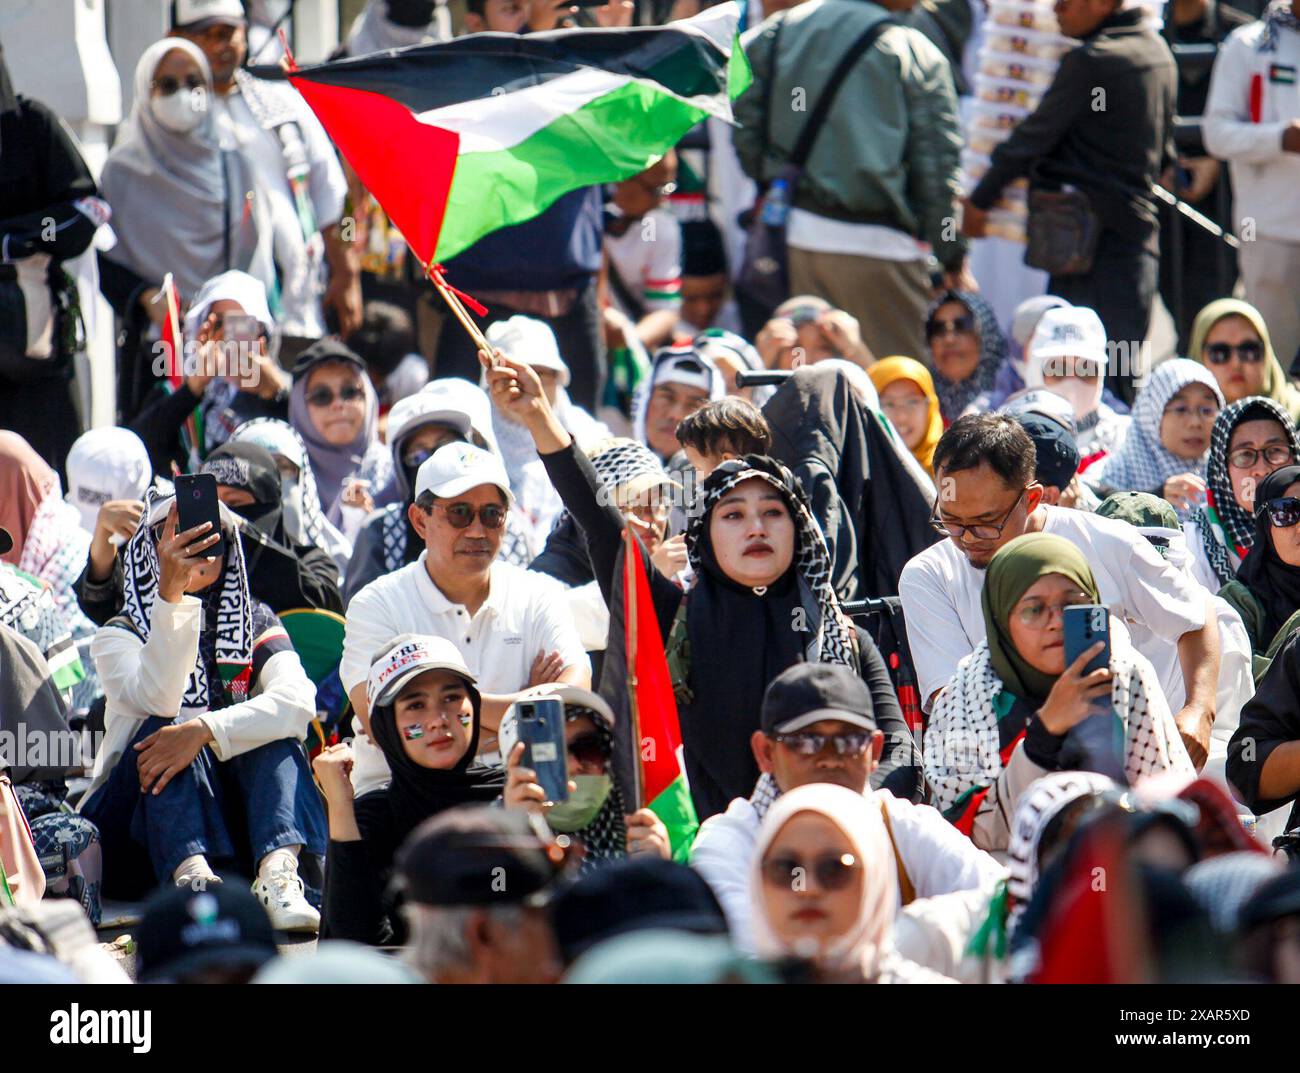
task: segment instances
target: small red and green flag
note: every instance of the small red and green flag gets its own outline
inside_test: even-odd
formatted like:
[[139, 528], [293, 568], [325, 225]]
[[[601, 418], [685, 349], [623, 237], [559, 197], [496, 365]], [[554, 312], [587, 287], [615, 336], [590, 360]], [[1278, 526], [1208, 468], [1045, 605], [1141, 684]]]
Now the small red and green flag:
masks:
[[424, 265], [450, 259], [492, 231], [532, 219], [570, 190], [632, 177], [653, 164], [689, 130], [710, 115], [731, 121], [731, 103], [753, 80], [736, 34], [740, 7], [730, 1], [663, 27], [562, 30], [523, 35], [473, 34], [444, 43], [385, 51], [291, 70], [288, 76], [360, 178]]

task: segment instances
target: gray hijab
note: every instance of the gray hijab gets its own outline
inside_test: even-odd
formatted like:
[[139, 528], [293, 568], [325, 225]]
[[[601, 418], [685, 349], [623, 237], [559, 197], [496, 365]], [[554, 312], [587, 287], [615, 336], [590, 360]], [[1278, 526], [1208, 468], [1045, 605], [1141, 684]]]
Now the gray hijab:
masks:
[[134, 105], [102, 170], [102, 187], [113, 212], [113, 228], [118, 242], [108, 257], [154, 282], [170, 271], [184, 301], [192, 300], [206, 280], [232, 268], [248, 272], [274, 294], [275, 280], [268, 211], [253, 181], [251, 170], [240, 154], [218, 148], [212, 108], [198, 128], [187, 134], [177, 134], [158, 122], [152, 110], [152, 84], [158, 65], [171, 50], [183, 51], [199, 65], [210, 101], [214, 90], [210, 70], [202, 51], [186, 39], [170, 36], [151, 45], [140, 58], [134, 76]]

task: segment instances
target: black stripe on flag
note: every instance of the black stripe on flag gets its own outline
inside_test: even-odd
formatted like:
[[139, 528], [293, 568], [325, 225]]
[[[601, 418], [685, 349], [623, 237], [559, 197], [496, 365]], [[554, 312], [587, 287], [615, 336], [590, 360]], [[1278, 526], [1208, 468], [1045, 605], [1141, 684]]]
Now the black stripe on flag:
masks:
[[681, 97], [726, 93], [728, 57], [706, 36], [671, 28], [651, 27], [617, 30], [555, 31], [524, 35], [478, 33], [443, 43], [380, 52], [301, 68], [295, 76], [343, 88], [381, 93], [418, 113], [444, 106], [528, 88], [587, 67], [653, 81]]

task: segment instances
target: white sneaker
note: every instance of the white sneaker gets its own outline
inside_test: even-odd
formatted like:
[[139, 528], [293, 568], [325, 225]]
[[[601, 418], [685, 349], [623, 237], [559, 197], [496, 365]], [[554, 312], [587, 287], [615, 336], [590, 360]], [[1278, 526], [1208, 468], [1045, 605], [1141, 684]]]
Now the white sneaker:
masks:
[[220, 885], [223, 880], [212, 871], [205, 855], [193, 855], [184, 860], [174, 873], [173, 880], [176, 887], [187, 887], [197, 892], [212, 886]]
[[274, 929], [287, 932], [319, 932], [321, 914], [306, 901], [304, 885], [292, 861], [277, 861], [270, 867], [260, 872], [252, 887], [252, 891], [267, 911]]

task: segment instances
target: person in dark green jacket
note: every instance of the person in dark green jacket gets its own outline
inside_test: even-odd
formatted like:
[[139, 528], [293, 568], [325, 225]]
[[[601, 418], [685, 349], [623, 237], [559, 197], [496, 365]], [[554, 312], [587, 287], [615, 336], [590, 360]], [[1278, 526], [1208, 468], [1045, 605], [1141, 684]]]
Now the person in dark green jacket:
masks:
[[1255, 542], [1238, 569], [1237, 578], [1224, 586], [1218, 594], [1238, 611], [1246, 627], [1255, 655], [1255, 675], [1257, 683], [1277, 651], [1300, 621], [1300, 465], [1290, 465], [1277, 470], [1264, 479], [1256, 492], [1254, 516], [1256, 527]]

